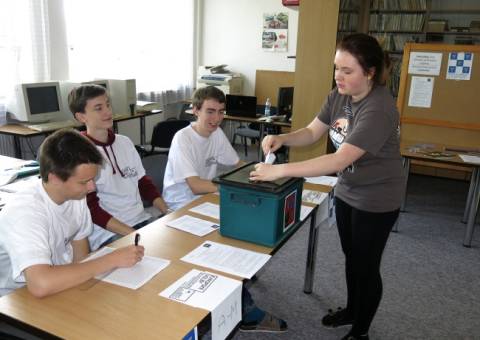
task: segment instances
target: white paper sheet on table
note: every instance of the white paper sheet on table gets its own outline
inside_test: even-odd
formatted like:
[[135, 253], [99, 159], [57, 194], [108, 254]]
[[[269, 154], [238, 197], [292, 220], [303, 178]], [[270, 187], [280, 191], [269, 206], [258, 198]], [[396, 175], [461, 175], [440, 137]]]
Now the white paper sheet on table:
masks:
[[207, 241], [180, 259], [183, 261], [205, 267], [210, 268], [241, 277], [250, 279], [271, 258], [270, 255], [260, 253], [226, 245], [211, 241]]
[[307, 206], [305, 205], [301, 205], [300, 220], [303, 221], [307, 216], [313, 208], [314, 207]]
[[312, 190], [304, 189], [303, 188], [302, 195], [302, 201], [303, 201], [316, 204], [321, 204], [328, 196], [328, 194], [326, 193], [321, 192]]
[[190, 211], [207, 216], [217, 219], [220, 219], [220, 208], [218, 204], [211, 203], [209, 202], [205, 202], [190, 209]]
[[205, 309], [211, 311], [212, 325], [212, 340], [221, 339], [225, 339], [238, 323], [241, 319], [241, 298], [242, 282], [206, 271], [201, 271], [193, 269], [163, 291], [158, 294], [161, 296], [182, 303], [195, 307]]
[[333, 187], [335, 186], [338, 180], [338, 178], [333, 176], [320, 176], [316, 177], [306, 177], [306, 182], [315, 184], [319, 184]]
[[465, 162], [475, 164], [480, 164], [480, 158], [479, 156], [475, 156], [469, 155], [460, 154], [459, 157]]
[[201, 219], [188, 215], [184, 215], [176, 219], [166, 222], [167, 226], [187, 232], [201, 237], [206, 235], [218, 229], [219, 227], [218, 225], [212, 222]]
[[[162, 270], [166, 268], [170, 263], [170, 261], [161, 258], [149, 256], [144, 256], [142, 260], [133, 266], [128, 268], [118, 268], [110, 272], [96, 276], [95, 278], [100, 280], [132, 289], [138, 289], [150, 280]], [[90, 256], [84, 261], [88, 261], [112, 252], [116, 249], [105, 247]]]

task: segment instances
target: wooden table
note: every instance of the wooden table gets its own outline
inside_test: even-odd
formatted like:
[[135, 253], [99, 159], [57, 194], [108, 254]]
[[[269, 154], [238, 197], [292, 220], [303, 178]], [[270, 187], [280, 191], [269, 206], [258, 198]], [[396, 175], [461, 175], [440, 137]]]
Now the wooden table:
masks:
[[[401, 152], [404, 162], [404, 167], [407, 177], [405, 193], [401, 208], [401, 211], [405, 211], [409, 170], [410, 166], [411, 160], [420, 160], [438, 163], [443, 163], [472, 168], [472, 173], [470, 179], [469, 190], [467, 196], [466, 203], [462, 220], [466, 225], [463, 243], [464, 247], [471, 247], [472, 238], [475, 225], [475, 221], [478, 210], [480, 198], [480, 164], [464, 162], [458, 155], [462, 153], [447, 150], [452, 149], [456, 149], [460, 147], [435, 143], [434, 148], [429, 148], [427, 154], [423, 149], [416, 146], [421, 145], [429, 145], [430, 143], [414, 141], [404, 141], [401, 146]], [[433, 151], [450, 154], [453, 156], [447, 157], [434, 157], [428, 154]]]
[[[171, 264], [138, 290], [133, 290], [93, 279], [79, 286], [43, 299], [34, 298], [26, 288], [22, 288], [0, 299], [0, 318], [19, 327], [38, 334], [43, 338], [52, 338], [59, 337], [73, 339], [180, 339], [209, 315], [208, 311], [181, 304], [158, 296], [159, 293], [192, 269], [200, 267], [183, 262], [180, 258], [207, 240], [214, 241], [267, 254], [275, 253], [281, 245], [275, 248], [266, 247], [221, 236], [218, 231], [211, 233], [203, 238], [165, 226], [165, 222], [179, 217], [187, 213], [188, 209], [204, 202], [218, 203], [219, 199], [218, 195], [210, 194], [196, 200], [187, 206], [162, 218], [160, 224], [151, 224], [139, 230], [141, 237], [141, 243], [145, 248], [147, 255], [155, 256], [170, 260]], [[316, 252], [316, 231], [320, 224], [315, 222], [315, 209], [311, 212], [309, 246], [307, 265], [310, 288], [313, 281], [314, 256]], [[134, 235], [130, 234], [113, 243], [114, 248], [134, 243]], [[331, 187], [315, 185], [306, 183], [304, 187], [331, 193]], [[329, 214], [328, 203], [320, 206], [322, 210], [317, 212], [317, 221]], [[223, 276], [236, 277], [222, 272], [217, 272]], [[193, 211], [187, 214], [196, 215]], [[210, 218], [201, 216], [204, 220]], [[217, 271], [205, 268], [210, 271]]]
[[[7, 124], [0, 127], [0, 134], [12, 136], [13, 138], [15, 157], [21, 159], [22, 157], [21, 138], [28, 139], [35, 136], [48, 135], [56, 131], [56, 130], [43, 131], [39, 131], [31, 129], [23, 125], [17, 124]], [[113, 123], [114, 131], [117, 132], [118, 128], [118, 122], [134, 119], [140, 119], [140, 132], [141, 144], [144, 145], [146, 144], [145, 130], [145, 117], [162, 112], [158, 110], [153, 113], [149, 112], [136, 113], [132, 115], [122, 115], [115, 117], [114, 115]], [[80, 128], [84, 126], [80, 124], [75, 128]]]

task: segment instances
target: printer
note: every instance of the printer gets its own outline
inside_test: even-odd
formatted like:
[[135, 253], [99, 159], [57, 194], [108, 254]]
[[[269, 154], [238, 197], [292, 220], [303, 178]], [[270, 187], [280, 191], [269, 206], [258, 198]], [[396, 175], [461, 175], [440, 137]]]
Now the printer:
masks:
[[226, 94], [231, 94], [242, 95], [242, 76], [237, 73], [232, 73], [225, 70], [224, 67], [227, 65], [221, 65], [216, 67], [206, 66], [199, 66], [197, 74], [197, 82], [196, 87], [199, 88], [209, 86], [214, 86], [220, 89]]

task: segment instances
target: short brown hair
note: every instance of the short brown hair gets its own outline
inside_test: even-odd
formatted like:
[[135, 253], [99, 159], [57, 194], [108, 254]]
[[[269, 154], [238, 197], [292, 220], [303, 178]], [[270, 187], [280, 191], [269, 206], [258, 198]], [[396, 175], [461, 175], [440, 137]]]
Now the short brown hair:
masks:
[[85, 164], [94, 164], [101, 165], [103, 160], [102, 156], [95, 146], [86, 138], [76, 131], [72, 129], [63, 129], [57, 131], [45, 139], [40, 148], [39, 154], [40, 174], [43, 182], [48, 182], [48, 177], [49, 173], [53, 173], [63, 181], [67, 181], [72, 175], [78, 165]]
[[208, 86], [206, 87], [198, 88], [194, 93], [192, 97], [192, 106], [200, 110], [205, 100], [212, 99], [216, 100], [220, 103], [225, 103], [226, 99], [225, 98], [225, 94], [219, 89], [214, 86]]
[[70, 92], [68, 96], [68, 102], [70, 110], [74, 116], [76, 112], [85, 112], [85, 108], [88, 100], [101, 96], [107, 93], [107, 89], [102, 86], [94, 84], [88, 84], [77, 87], [73, 88]]

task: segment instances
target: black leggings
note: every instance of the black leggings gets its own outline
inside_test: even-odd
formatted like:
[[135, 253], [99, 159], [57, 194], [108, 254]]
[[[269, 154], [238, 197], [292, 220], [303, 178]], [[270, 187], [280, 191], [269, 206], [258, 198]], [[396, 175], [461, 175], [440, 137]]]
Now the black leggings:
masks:
[[353, 323], [351, 333], [355, 335], [362, 335], [367, 333], [380, 302], [382, 294], [382, 282], [380, 271], [381, 257], [391, 230], [399, 214], [399, 210], [382, 213], [377, 213], [360, 210], [353, 207], [336, 197], [335, 202], [336, 220], [342, 248], [346, 259], [345, 263], [347, 290], [348, 295], [346, 310], [353, 318]]

